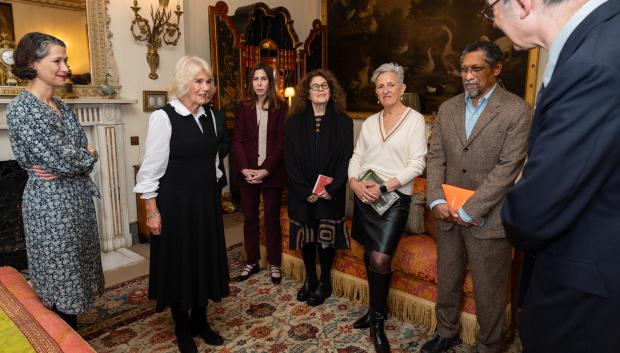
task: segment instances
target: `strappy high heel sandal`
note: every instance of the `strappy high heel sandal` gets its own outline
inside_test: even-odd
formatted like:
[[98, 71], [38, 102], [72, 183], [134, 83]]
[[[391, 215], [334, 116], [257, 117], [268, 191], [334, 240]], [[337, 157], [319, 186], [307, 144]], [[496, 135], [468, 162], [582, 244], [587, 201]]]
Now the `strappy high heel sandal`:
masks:
[[272, 283], [275, 284], [280, 284], [282, 279], [282, 278], [279, 266], [270, 265], [271, 279]]
[[258, 273], [260, 269], [258, 263], [256, 263], [252, 265], [250, 264], [246, 264], [237, 279], [238, 282], [242, 282], [246, 280], [252, 275]]

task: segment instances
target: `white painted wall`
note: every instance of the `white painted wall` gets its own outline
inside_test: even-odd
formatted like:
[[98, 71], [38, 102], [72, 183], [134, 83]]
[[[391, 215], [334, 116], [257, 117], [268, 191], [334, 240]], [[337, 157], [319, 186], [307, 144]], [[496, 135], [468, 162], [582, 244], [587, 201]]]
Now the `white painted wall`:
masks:
[[[142, 95], [144, 90], [166, 90], [172, 76], [176, 62], [185, 54], [185, 43], [182, 35], [176, 47], [164, 45], [159, 49], [160, 63], [157, 72], [160, 77], [156, 80], [151, 80], [148, 76], [150, 69], [146, 61], [147, 45], [143, 42], [137, 42], [129, 30], [131, 22], [134, 18], [133, 12], [130, 8], [133, 2], [128, 0], [113, 0], [108, 5], [108, 9], [111, 20], [109, 25], [112, 36], [111, 41], [119, 73], [119, 83], [122, 87], [119, 95], [123, 98], [139, 100], [137, 104], [123, 105], [121, 109], [125, 123], [126, 164], [127, 191], [129, 193], [128, 202], [129, 219], [131, 223], [137, 219], [135, 199], [132, 190], [135, 184], [133, 168], [132, 166], [141, 163], [144, 152], [143, 148], [147, 130], [149, 113], [142, 112]], [[139, 5], [142, 9], [140, 15], [150, 20], [150, 9], [151, 3], [154, 7], [159, 4], [159, 0], [139, 0]], [[139, 136], [140, 146], [131, 146], [129, 140], [131, 136]], [[176, 5], [176, 1], [171, 1], [171, 5]], [[183, 25], [183, 15], [180, 23]]]

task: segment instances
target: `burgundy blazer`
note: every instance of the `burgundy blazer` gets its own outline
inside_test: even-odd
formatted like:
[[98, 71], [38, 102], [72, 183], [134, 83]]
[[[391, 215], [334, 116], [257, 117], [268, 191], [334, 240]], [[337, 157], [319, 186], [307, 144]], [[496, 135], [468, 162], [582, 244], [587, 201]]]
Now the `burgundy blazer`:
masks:
[[[255, 105], [249, 105], [242, 102], [239, 104], [236, 117], [234, 123], [231, 151], [236, 160], [238, 168], [237, 172], [241, 174], [241, 170], [246, 169], [266, 169], [270, 174], [263, 179], [262, 187], [282, 187], [286, 184], [287, 178], [285, 169], [283, 163], [284, 141], [284, 126], [288, 108], [285, 102], [281, 102], [280, 108], [273, 111], [269, 111], [268, 116], [266, 158], [261, 167], [257, 166], [258, 160], [258, 130], [256, 109]], [[245, 181], [245, 177], [241, 175], [240, 180], [240, 186], [248, 185]]]

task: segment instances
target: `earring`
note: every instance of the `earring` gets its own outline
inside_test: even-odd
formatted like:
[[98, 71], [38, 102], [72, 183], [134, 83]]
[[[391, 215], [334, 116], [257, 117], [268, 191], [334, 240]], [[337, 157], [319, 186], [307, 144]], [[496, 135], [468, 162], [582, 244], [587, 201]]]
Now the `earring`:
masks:
[[400, 98], [401, 102], [403, 100], [403, 96], [401, 94]]
[[377, 100], [377, 104], [380, 104], [380, 100]]

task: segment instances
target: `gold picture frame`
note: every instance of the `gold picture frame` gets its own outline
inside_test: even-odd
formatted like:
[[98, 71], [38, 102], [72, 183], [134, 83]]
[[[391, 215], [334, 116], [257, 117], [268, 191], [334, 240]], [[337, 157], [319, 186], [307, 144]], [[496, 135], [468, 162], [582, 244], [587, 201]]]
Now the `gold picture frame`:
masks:
[[163, 108], [167, 104], [168, 100], [168, 95], [166, 91], [149, 90], [145, 90], [143, 93], [143, 112], [152, 112], [159, 109]]

